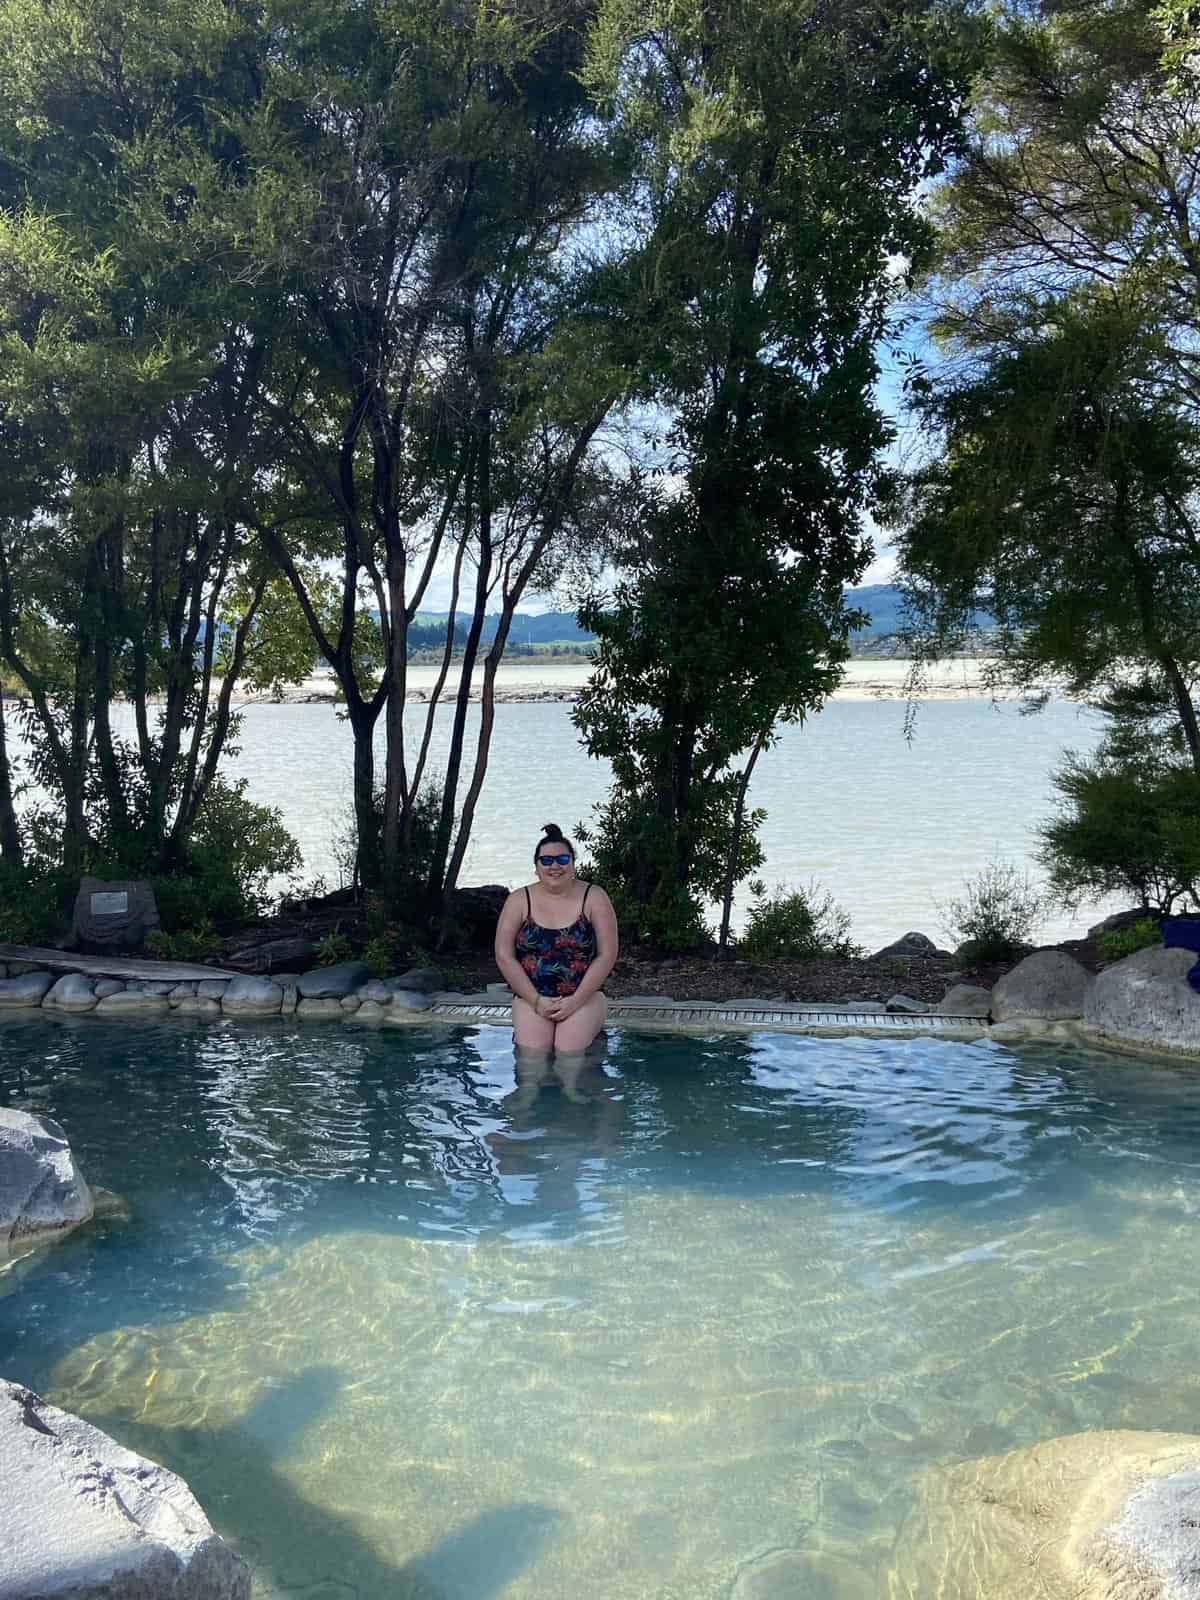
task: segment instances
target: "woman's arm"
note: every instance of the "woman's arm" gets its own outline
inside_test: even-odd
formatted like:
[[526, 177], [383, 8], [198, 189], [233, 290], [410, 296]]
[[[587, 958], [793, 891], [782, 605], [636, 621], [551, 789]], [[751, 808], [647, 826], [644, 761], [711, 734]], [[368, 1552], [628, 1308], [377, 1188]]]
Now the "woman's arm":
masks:
[[523, 890], [511, 892], [498, 918], [494, 949], [496, 964], [514, 994], [536, 1009], [546, 997], [539, 995], [530, 978], [516, 957], [515, 948], [516, 936], [522, 920]]
[[619, 951], [619, 939], [617, 921], [610, 898], [602, 888], [593, 885], [588, 898], [588, 916], [596, 936], [597, 953], [573, 995], [552, 1000], [553, 1009], [546, 1014], [556, 1021], [565, 1020], [600, 989], [614, 967]]

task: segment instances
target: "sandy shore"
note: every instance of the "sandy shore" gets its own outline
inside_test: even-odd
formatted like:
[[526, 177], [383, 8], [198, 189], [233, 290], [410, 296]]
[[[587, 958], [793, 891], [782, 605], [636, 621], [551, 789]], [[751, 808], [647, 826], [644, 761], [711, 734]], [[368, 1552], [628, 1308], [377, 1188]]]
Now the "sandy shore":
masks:
[[[575, 662], [552, 664], [532, 662], [501, 665], [497, 678], [497, 703], [573, 702], [586, 682], [591, 670], [588, 664]], [[906, 698], [912, 663], [900, 659], [863, 659], [850, 662], [834, 699]], [[943, 662], [928, 671], [916, 699], [938, 699], [986, 696], [992, 692], [985, 682], [987, 661], [971, 658]], [[336, 683], [329, 674], [317, 674], [278, 695], [238, 695], [238, 703], [334, 703], [338, 698]], [[407, 698], [410, 703], [427, 703], [436, 685], [436, 668], [425, 666], [410, 667]], [[455, 690], [447, 686], [438, 698], [445, 704], [455, 699]], [[472, 700], [479, 700], [481, 673], [472, 684]]]

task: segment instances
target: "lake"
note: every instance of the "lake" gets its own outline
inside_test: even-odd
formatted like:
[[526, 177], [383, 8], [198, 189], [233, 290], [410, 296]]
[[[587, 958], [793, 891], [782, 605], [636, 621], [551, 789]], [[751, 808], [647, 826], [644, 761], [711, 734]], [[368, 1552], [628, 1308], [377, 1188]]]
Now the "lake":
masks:
[[[963, 882], [991, 859], [1036, 869], [1037, 828], [1055, 807], [1051, 775], [1066, 748], [1092, 749], [1100, 737], [1102, 718], [1066, 699], [1052, 702], [1039, 716], [1022, 715], [1018, 701], [996, 702], [969, 687], [978, 681], [978, 663], [948, 662], [939, 670], [932, 697], [921, 700], [912, 739], [905, 737], [906, 702], [900, 693], [908, 663], [872, 660], [852, 663], [844, 690], [804, 727], [784, 729], [778, 745], [760, 760], [750, 799], [769, 813], [762, 831], [768, 885], [822, 883], [851, 914], [853, 937], [872, 948], [914, 928], [943, 937], [937, 905], [961, 893]], [[566, 702], [499, 704], [490, 766], [461, 882], [524, 882], [543, 821], [556, 821], [570, 835], [608, 791], [608, 764], [588, 759], [579, 745]], [[332, 704], [250, 704], [243, 706], [239, 753], [226, 762], [227, 773], [248, 778], [251, 798], [279, 808], [304, 855], [303, 879], [338, 884], [334, 838], [349, 822], [352, 763], [351, 732]], [[586, 665], [534, 663], [503, 668], [506, 687], [576, 687], [587, 674]], [[1040, 933], [1049, 941], [1084, 930], [1107, 906], [1048, 913]], [[432, 771], [444, 762], [451, 709], [443, 707], [432, 747]], [[409, 729], [417, 735], [425, 707], [409, 707]], [[433, 680], [432, 668], [416, 668], [414, 687]], [[468, 731], [473, 738], [479, 713], [471, 710]], [[893, 692], [882, 696], [870, 686], [883, 684]]]

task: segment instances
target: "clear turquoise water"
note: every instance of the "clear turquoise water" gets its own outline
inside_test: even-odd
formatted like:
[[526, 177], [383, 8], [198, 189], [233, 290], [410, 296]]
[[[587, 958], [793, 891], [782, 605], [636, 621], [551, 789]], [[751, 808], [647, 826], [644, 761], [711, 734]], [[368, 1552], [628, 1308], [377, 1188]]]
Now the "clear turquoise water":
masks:
[[257, 1595], [327, 1600], [480, 1600], [484, 1597], [882, 1600], [899, 1531], [928, 1469], [1088, 1428], [1200, 1430], [1195, 1334], [1200, 1303], [1200, 1075], [1185, 1068], [1090, 1054], [920, 1040], [668, 1039], [614, 1034], [604, 1066], [526, 1106], [514, 1103], [511, 1040], [502, 1028], [404, 1033], [167, 1023], [137, 1028], [31, 1017], [0, 1025], [0, 1101], [51, 1114], [65, 1124], [89, 1180], [120, 1193], [130, 1209], [0, 1276], [0, 1368], [185, 1475], [216, 1525], [253, 1563]]

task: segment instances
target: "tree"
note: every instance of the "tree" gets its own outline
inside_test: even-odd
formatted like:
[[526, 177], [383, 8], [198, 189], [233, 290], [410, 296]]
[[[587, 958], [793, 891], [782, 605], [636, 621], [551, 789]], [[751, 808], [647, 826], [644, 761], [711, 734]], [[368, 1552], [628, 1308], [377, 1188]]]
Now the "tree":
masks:
[[954, 144], [972, 42], [958, 7], [930, 4], [899, 9], [835, 0], [825, 4], [638, 5], [612, 0], [600, 10], [588, 80], [642, 149], [642, 178], [623, 223], [637, 244], [623, 270], [622, 352], [661, 419], [658, 486], [645, 494], [636, 528], [615, 554], [629, 576], [585, 606], [580, 619], [597, 634], [596, 671], [575, 713], [589, 751], [613, 762], [615, 787], [592, 832], [593, 852], [639, 932], [666, 943], [689, 944], [701, 935], [701, 897], [724, 897], [726, 933], [732, 886], [760, 861], [745, 800], [751, 770], [780, 725], [816, 711], [837, 682], [855, 617], [842, 596], [870, 559], [860, 522], [877, 495], [886, 428], [872, 395], [876, 344], [886, 325], [895, 286], [885, 267], [889, 256], [922, 257], [929, 239], [912, 197]]
[[[277, 281], [295, 318], [287, 360], [262, 376], [286, 480], [262, 503], [257, 522], [264, 546], [292, 585], [321, 654], [339, 678], [355, 740], [355, 790], [361, 876], [394, 900], [415, 894], [427, 914], [439, 912], [459, 871], [487, 762], [495, 671], [515, 608], [554, 542], [586, 526], [579, 511], [604, 471], [592, 458], [592, 440], [617, 395], [613, 375], [583, 355], [569, 333], [587, 277], [574, 260], [578, 238], [615, 173], [577, 75], [590, 8], [570, 0], [520, 11], [397, 0], [370, 11], [348, 3], [322, 19], [314, 39], [297, 27], [263, 67], [289, 134], [259, 119], [244, 134], [265, 197], [282, 188], [313, 200], [292, 239], [270, 238], [259, 271]], [[439, 695], [431, 696], [424, 730], [411, 742], [405, 727], [408, 633], [440, 560], [453, 566], [452, 614], [469, 585], [469, 622], [455, 674], [451, 735], [437, 839], [424, 884], [413, 884], [405, 862]], [[466, 725], [485, 612], [498, 604], [501, 624], [484, 665], [482, 723], [461, 811], [457, 789], [467, 767]], [[382, 827], [376, 825], [374, 729], [382, 716], [386, 732]], [[339, 566], [337, 608], [324, 613], [318, 589], [330, 562]], [[454, 633], [449, 625], [440, 687], [450, 676]]]
[[1164, 352], [1140, 321], [1140, 298], [1125, 306], [1114, 292], [1089, 290], [1031, 303], [966, 352], [956, 369], [918, 387], [915, 407], [941, 452], [912, 475], [898, 549], [927, 654], [936, 654], [969, 635], [977, 607], [991, 613], [995, 625], [987, 644], [1007, 675], [1034, 693], [1049, 677], [1077, 696], [1104, 697], [1135, 683], [1174, 717], [1192, 765], [1200, 776], [1200, 736], [1192, 691], [1200, 665], [1200, 436], [1164, 375]]
[[[197, 198], [212, 157], [236, 167], [236, 154], [216, 105], [254, 96], [243, 22], [233, 9], [166, 6], [141, 28], [126, 7], [72, 0], [35, 7], [12, 0], [0, 7], [0, 44], [9, 65], [0, 106], [0, 423], [6, 465], [0, 490], [0, 657], [29, 698], [37, 775], [61, 801], [59, 849], [70, 871], [98, 857], [126, 870], [169, 872], [186, 865], [190, 838], [217, 786], [219, 761], [231, 728], [230, 695], [263, 641], [255, 620], [272, 581], [237, 515], [246, 484], [259, 469], [253, 393], [266, 332], [248, 308], [246, 287], [222, 260]], [[112, 706], [124, 698], [134, 710], [132, 739], [115, 734]], [[268, 649], [273, 676], [284, 668], [278, 634]]]
[[1120, 291], [1127, 307], [1137, 301], [1142, 326], [1161, 348], [1161, 380], [1184, 410], [1194, 415], [1200, 405], [1200, 254], [1198, 250], [1200, 150], [1194, 133], [1200, 116], [1200, 74], [1180, 67], [1196, 58], [1196, 11], [1183, 0], [1045, 0], [1005, 0], [995, 9], [991, 57], [979, 83], [963, 157], [932, 197], [940, 232], [938, 274], [931, 288], [937, 335], [973, 344], [1035, 301], [1086, 290], [1095, 293]]

